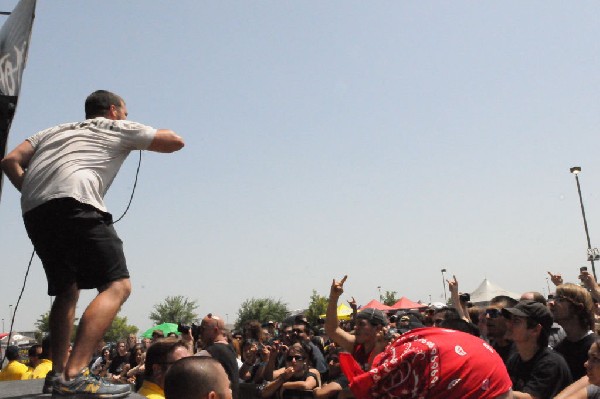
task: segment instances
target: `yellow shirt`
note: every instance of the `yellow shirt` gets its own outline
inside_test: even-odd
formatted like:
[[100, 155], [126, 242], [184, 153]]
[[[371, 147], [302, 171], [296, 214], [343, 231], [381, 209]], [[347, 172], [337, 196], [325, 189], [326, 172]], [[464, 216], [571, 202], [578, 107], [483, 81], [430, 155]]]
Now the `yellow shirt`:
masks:
[[49, 371], [51, 371], [53, 365], [51, 360], [47, 359], [41, 359], [39, 364], [37, 365], [33, 371], [31, 376], [28, 378], [36, 379], [40, 379], [45, 378]]
[[31, 379], [33, 374], [33, 370], [35, 370], [30, 366], [28, 366], [27, 371], [23, 374], [22, 374], [21, 378], [22, 380]]
[[26, 365], [16, 360], [11, 360], [7, 365], [0, 373], [0, 381], [21, 380], [22, 376], [27, 373], [28, 369]]
[[147, 380], [145, 380], [137, 393], [140, 395], [144, 396], [149, 399], [165, 399], [164, 390], [154, 383]]

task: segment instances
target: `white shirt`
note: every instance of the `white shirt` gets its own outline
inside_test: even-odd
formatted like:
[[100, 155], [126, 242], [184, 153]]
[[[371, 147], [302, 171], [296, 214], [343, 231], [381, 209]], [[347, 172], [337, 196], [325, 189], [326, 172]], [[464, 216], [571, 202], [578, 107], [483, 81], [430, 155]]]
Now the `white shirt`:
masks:
[[70, 197], [82, 203], [91, 205], [103, 212], [107, 212], [103, 199], [122, 164], [132, 150], [148, 149], [153, 139], [157, 129], [134, 122], [123, 120], [113, 120], [100, 117], [80, 122], [62, 124], [39, 132], [27, 139], [35, 150], [28, 166], [22, 188], [21, 206], [24, 213], [52, 199]]

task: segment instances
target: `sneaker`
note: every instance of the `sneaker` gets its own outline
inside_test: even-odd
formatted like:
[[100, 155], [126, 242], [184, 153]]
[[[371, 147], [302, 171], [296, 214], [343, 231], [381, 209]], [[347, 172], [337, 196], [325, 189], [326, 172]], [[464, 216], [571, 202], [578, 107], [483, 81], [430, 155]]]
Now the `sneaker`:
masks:
[[101, 398], [113, 399], [122, 398], [128, 396], [131, 392], [131, 388], [129, 384], [116, 384], [110, 383], [103, 379], [96, 378], [92, 375], [85, 375], [81, 373], [76, 377], [69, 381], [65, 381], [63, 377], [57, 377], [54, 383], [52, 391], [52, 397], [66, 397], [86, 399]]
[[52, 393], [52, 388], [56, 379], [58, 378], [58, 375], [52, 370], [50, 371], [49, 371], [45, 378], [45, 379], [42, 391], [45, 395], [46, 394]]

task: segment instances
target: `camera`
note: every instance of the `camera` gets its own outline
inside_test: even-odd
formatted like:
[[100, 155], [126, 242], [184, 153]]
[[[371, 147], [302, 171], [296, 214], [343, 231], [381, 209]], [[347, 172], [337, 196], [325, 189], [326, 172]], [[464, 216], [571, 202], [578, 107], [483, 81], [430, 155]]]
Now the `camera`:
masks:
[[470, 300], [470, 294], [468, 293], [464, 293], [460, 294], [459, 298], [461, 302], [469, 302]]
[[582, 272], [587, 271], [587, 267], [586, 266], [582, 266], [581, 268], [580, 266], [580, 272]]
[[190, 330], [195, 341], [199, 339], [201, 334], [201, 330], [200, 326], [195, 324], [196, 323], [192, 323], [191, 326], [185, 325], [180, 322], [179, 321], [177, 331], [183, 334], [188, 334]]

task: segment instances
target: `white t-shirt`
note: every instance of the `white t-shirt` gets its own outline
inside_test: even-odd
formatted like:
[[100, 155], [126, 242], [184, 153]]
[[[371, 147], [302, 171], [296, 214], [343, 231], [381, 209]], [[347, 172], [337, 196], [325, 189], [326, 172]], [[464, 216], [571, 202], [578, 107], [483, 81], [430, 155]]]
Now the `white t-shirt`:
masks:
[[147, 149], [153, 140], [157, 129], [134, 122], [123, 120], [113, 120], [100, 117], [80, 122], [62, 124], [39, 132], [27, 139], [35, 150], [28, 166], [22, 188], [21, 206], [24, 213], [52, 199], [70, 197], [82, 203], [89, 204], [102, 211], [107, 212], [103, 198], [124, 161], [131, 151]]

